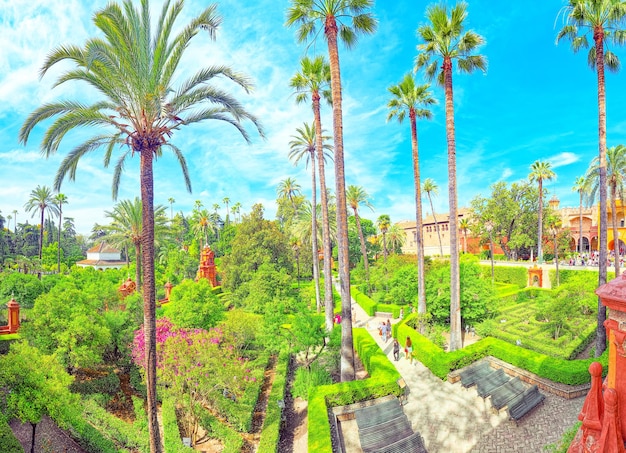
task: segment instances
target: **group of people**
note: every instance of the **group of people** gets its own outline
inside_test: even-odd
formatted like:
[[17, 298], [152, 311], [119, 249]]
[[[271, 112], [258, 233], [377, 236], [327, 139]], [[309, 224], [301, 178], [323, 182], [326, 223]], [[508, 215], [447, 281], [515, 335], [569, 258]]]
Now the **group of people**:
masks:
[[[413, 348], [411, 338], [407, 336], [404, 349], [405, 358], [409, 360], [411, 365], [413, 362]], [[400, 357], [400, 344], [396, 337], [393, 344], [393, 351], [394, 361], [398, 361]]]
[[386, 343], [391, 337], [392, 336], [391, 331], [391, 324], [389, 320], [385, 321], [381, 321], [381, 323], [379, 326], [379, 334], [382, 338], [383, 342]]

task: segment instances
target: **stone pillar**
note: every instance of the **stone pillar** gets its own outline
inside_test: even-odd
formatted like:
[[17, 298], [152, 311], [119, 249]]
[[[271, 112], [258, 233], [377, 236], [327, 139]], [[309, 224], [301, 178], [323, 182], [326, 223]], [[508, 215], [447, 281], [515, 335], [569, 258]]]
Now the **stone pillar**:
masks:
[[528, 269], [528, 273], [529, 277], [528, 286], [531, 287], [536, 287], [543, 288], [543, 269], [535, 265]]
[[7, 303], [8, 311], [8, 327], [9, 333], [16, 333], [20, 325], [19, 313], [20, 311], [20, 304], [13, 298]]
[[169, 281], [164, 285], [165, 289], [165, 300], [169, 301], [172, 288], [173, 288], [173, 285]]

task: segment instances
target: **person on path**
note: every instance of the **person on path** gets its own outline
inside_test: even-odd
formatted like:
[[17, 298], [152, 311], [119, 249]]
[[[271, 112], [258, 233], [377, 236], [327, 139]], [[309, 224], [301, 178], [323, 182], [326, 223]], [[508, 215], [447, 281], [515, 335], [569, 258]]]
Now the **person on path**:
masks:
[[410, 364], [412, 364], [413, 360], [413, 351], [412, 342], [410, 336], [407, 336], [406, 342], [405, 345], [405, 357], [410, 360]]
[[399, 318], [399, 319], [401, 322], [404, 316], [404, 310], [402, 306], [400, 309]]
[[399, 343], [397, 339], [394, 339], [393, 346], [393, 353], [394, 361], [398, 361], [399, 359], [399, 353], [400, 347]]
[[387, 340], [391, 339], [392, 335], [392, 329], [390, 320], [387, 320], [386, 326]]

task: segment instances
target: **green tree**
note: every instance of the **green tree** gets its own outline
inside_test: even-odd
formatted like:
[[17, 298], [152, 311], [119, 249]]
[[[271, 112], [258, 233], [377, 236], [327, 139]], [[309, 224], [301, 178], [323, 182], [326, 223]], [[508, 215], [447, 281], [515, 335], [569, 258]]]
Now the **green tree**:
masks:
[[426, 314], [424, 262], [424, 255], [423, 242], [421, 186], [417, 126], [417, 119], [432, 119], [432, 112], [427, 108], [437, 103], [427, 85], [416, 85], [413, 75], [409, 73], [404, 76], [401, 82], [388, 88], [392, 97], [388, 103], [389, 112], [387, 121], [395, 117], [401, 124], [408, 113], [411, 131], [411, 142], [415, 192], [417, 261], [419, 293], [418, 300], [418, 314]]
[[26, 212], [30, 212], [32, 217], [38, 213], [40, 214], [39, 237], [38, 256], [41, 261], [42, 256], [44, 229], [44, 215], [47, 208], [49, 214], [51, 212], [55, 214], [59, 211], [58, 210], [55, 204], [51, 189], [46, 186], [40, 186], [38, 185], [36, 189], [32, 190], [29, 199], [24, 206]]
[[296, 94], [297, 103], [306, 102], [310, 94], [314, 117], [315, 139], [315, 144], [320, 185], [322, 220], [324, 268], [324, 296], [326, 329], [329, 333], [333, 329], [334, 323], [333, 317], [334, 303], [332, 296], [332, 285], [331, 272], [332, 250], [330, 227], [329, 199], [326, 186], [324, 140], [321, 119], [321, 99], [324, 98], [328, 103], [332, 104], [330, 85], [331, 78], [329, 65], [321, 55], [311, 59], [303, 57], [301, 61], [301, 71], [293, 76], [290, 83]]
[[373, 211], [373, 206], [369, 200], [369, 196], [365, 190], [361, 186], [349, 185], [346, 194], [346, 201], [348, 205], [352, 210], [354, 217], [358, 234], [359, 235], [360, 247], [362, 258], [364, 264], [366, 283], [368, 292], [370, 291], [369, 286], [369, 260], [366, 248], [365, 239], [361, 223], [361, 219], [359, 213], [359, 209], [361, 205], [368, 207]]
[[[605, 68], [616, 73], [620, 69], [619, 57], [607, 48], [609, 44], [623, 44], [626, 39], [624, 32], [624, 19], [626, 15], [626, 4], [622, 1], [569, 0], [567, 5], [561, 11], [565, 24], [556, 37], [556, 43], [565, 38], [570, 39], [573, 52], [589, 48], [588, 33], [592, 33], [593, 43], [588, 54], [587, 61], [591, 69], [596, 69], [597, 79], [598, 120], [599, 152], [598, 156], [600, 195], [599, 193], [600, 211], [599, 254], [599, 287], [607, 282], [607, 241], [608, 221], [607, 217], [606, 146], [606, 103]], [[603, 324], [606, 319], [606, 308], [598, 297], [598, 311], [596, 345], [595, 353], [598, 358], [606, 348], [606, 331]]]
[[0, 403], [0, 413], [9, 419], [16, 418], [25, 423], [30, 423], [32, 427], [31, 444], [30, 452], [35, 453], [35, 437], [37, 425], [45, 414], [55, 415], [65, 406], [78, 403], [78, 397], [68, 390], [73, 378], [66, 373], [53, 355], [43, 355], [35, 348], [30, 346], [25, 342], [20, 342], [12, 345], [8, 354], [0, 356], [0, 387], [10, 389]]
[[556, 176], [554, 172], [551, 168], [551, 163], [544, 161], [536, 161], [530, 166], [531, 172], [529, 178], [531, 182], [538, 182], [538, 194], [539, 198], [538, 207], [538, 221], [537, 258], [539, 263], [543, 263], [543, 249], [542, 245], [543, 241], [543, 225], [544, 221], [543, 216], [543, 182], [555, 178]]
[[381, 214], [378, 218], [376, 223], [379, 231], [382, 236], [383, 242], [383, 254], [385, 265], [387, 258], [388, 252], [386, 238], [387, 233], [391, 225], [390, 217], [386, 214]]
[[20, 304], [22, 308], [32, 308], [37, 297], [44, 292], [44, 287], [41, 281], [35, 275], [18, 272], [2, 272], [0, 280], [0, 303], [4, 304], [13, 298]]
[[186, 328], [197, 328], [208, 329], [214, 326], [224, 318], [224, 308], [222, 303], [213, 292], [211, 284], [205, 279], [200, 279], [196, 282], [192, 280], [187, 279], [172, 289], [170, 301], [164, 308], [164, 313], [177, 327]]
[[467, 234], [470, 229], [470, 224], [468, 219], [466, 218], [462, 218], [459, 223], [459, 228], [463, 234], [463, 254], [467, 253]]
[[40, 71], [44, 75], [59, 62], [67, 60], [74, 66], [59, 77], [57, 85], [70, 81], [83, 81], [103, 96], [90, 106], [84, 102], [60, 101], [44, 104], [29, 116], [20, 130], [19, 139], [25, 144], [36, 124], [53, 117], [57, 117], [46, 133], [41, 145], [45, 156], [55, 155], [67, 131], [84, 126], [95, 126], [107, 132], [90, 137], [71, 151], [62, 162], [55, 179], [55, 188], [59, 188], [65, 176], [74, 177], [78, 163], [85, 154], [104, 148], [105, 152], [104, 165], [109, 165], [114, 151], [121, 149], [122, 153], [115, 166], [113, 194], [116, 198], [120, 176], [127, 158], [139, 155], [143, 226], [142, 240], [143, 282], [146, 346], [149, 361], [146, 370], [151, 453], [162, 451], [157, 419], [156, 370], [154, 247], [154, 196], [153, 161], [166, 149], [172, 150], [182, 168], [187, 189], [191, 190], [186, 162], [182, 153], [170, 140], [173, 132], [183, 126], [207, 120], [224, 121], [234, 126], [247, 141], [249, 137], [241, 122], [249, 120], [262, 132], [256, 119], [232, 96], [210, 83], [221, 76], [249, 91], [249, 80], [228, 67], [219, 65], [199, 70], [196, 74], [185, 80], [179, 70], [179, 63], [194, 36], [204, 29], [214, 39], [220, 22], [215, 3], [209, 6], [182, 28], [175, 27], [176, 20], [181, 14], [184, 2], [165, 3], [154, 27], [151, 19], [149, 0], [141, 0], [137, 9], [131, 0], [124, 0], [121, 4], [112, 2], [94, 14], [94, 25], [104, 34], [104, 38], [89, 39], [84, 47], [66, 45], [51, 51]]
[[450, 319], [450, 351], [462, 348], [461, 339], [460, 285], [459, 271], [457, 195], [456, 174], [456, 148], [452, 75], [453, 63], [456, 59], [458, 69], [463, 72], [470, 73], [476, 70], [486, 71], [487, 62], [485, 56], [473, 53], [486, 42], [483, 37], [473, 31], [464, 31], [464, 26], [467, 16], [467, 3], [459, 2], [449, 10], [445, 5], [432, 5], [427, 8], [426, 15], [429, 24], [420, 26], [416, 32], [423, 42], [417, 46], [419, 53], [416, 59], [416, 69], [425, 68], [426, 76], [431, 80], [436, 78], [439, 85], [443, 86], [445, 94], [446, 134], [448, 153], [448, 173], [449, 213], [451, 280], [450, 302], [452, 315]]
[[[297, 207], [294, 201], [294, 197], [301, 194], [301, 186], [297, 183], [295, 179], [289, 177], [279, 182], [276, 190], [278, 198], [283, 199], [288, 199], [292, 206], [295, 215], [297, 216]], [[301, 156], [300, 155], [294, 164], [296, 164]], [[293, 144], [289, 146], [293, 148]], [[292, 154], [290, 153], [290, 159]]]
[[342, 103], [342, 90], [338, 46], [339, 38], [349, 48], [356, 46], [358, 34], [371, 34], [375, 31], [377, 24], [370, 11], [373, 5], [373, 0], [292, 0], [287, 13], [287, 26], [299, 25], [297, 36], [299, 43], [318, 36], [317, 27], [323, 27], [323, 36], [327, 41], [331, 79], [331, 92], [333, 104], [333, 123], [335, 178], [337, 203], [337, 222], [339, 282], [342, 303], [341, 381], [349, 381], [355, 379], [352, 331], [347, 218], [343, 138]]
[[229, 213], [229, 208], [230, 198], [228, 197], [224, 197], [222, 201], [224, 204], [226, 208], [226, 217], [225, 224], [228, 225], [230, 224]]

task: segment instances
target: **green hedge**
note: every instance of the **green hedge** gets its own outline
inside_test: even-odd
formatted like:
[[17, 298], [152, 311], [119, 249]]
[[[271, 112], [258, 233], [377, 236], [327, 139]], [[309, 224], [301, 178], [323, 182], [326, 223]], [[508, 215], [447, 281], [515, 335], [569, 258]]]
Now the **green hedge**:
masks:
[[178, 426], [174, 400], [168, 396], [164, 396], [162, 402], [161, 411], [163, 427], [163, 431], [164, 451], [168, 453], [192, 453], [196, 450], [186, 446], [182, 442]]
[[265, 418], [261, 432], [259, 445], [257, 451], [260, 453], [276, 453], [278, 450], [278, 446], [282, 413], [282, 409], [279, 405], [279, 400], [284, 402], [287, 379], [288, 367], [291, 358], [289, 354], [281, 354], [278, 358], [273, 385], [269, 395], [266, 409]]
[[332, 453], [331, 434], [327, 407], [341, 406], [384, 396], [391, 394], [399, 395], [401, 391], [397, 384], [400, 374], [368, 332], [362, 328], [355, 328], [353, 332], [354, 347], [370, 377], [365, 380], [353, 381], [316, 387], [309, 390], [308, 421], [308, 451], [319, 453]]
[[61, 409], [60, 413], [51, 414], [52, 418], [59, 427], [69, 432], [72, 438], [76, 440], [80, 446], [91, 453], [118, 453], [118, 449], [113, 441], [107, 438], [97, 429], [88, 422], [83, 415], [83, 407], [80, 405], [67, 405]]
[[210, 437], [219, 439], [224, 446], [222, 453], [238, 453], [242, 450], [244, 442], [243, 438], [238, 432], [221, 422], [200, 405], [198, 405], [195, 412], [199, 414], [199, 424], [208, 432]]
[[[521, 288], [527, 287], [528, 277], [528, 270], [526, 267], [518, 266], [510, 266], [494, 266], [494, 279], [496, 282], [513, 284]], [[491, 265], [480, 264], [482, 277], [486, 279], [491, 279]]]
[[365, 294], [360, 291], [357, 286], [351, 286], [351, 296], [364, 310], [368, 316], [375, 316], [376, 312], [391, 312], [393, 318], [399, 318], [401, 308], [403, 308], [407, 311], [409, 307], [395, 304], [377, 303]]
[[[131, 449], [144, 452], [149, 452], [149, 446], [148, 437], [143, 433], [133, 424], [128, 423], [108, 412], [93, 401], [88, 399], [83, 401], [83, 418], [87, 421], [106, 437], [114, 442], [118, 447]], [[143, 421], [140, 421], [139, 427]]]
[[4, 419], [0, 416], [0, 451], [4, 453], [24, 453], [24, 450], [17, 438], [14, 435], [10, 427]]
[[[607, 371], [608, 351], [600, 358], [580, 360], [567, 360], [552, 357], [522, 348], [496, 338], [488, 337], [481, 340], [460, 350], [447, 353], [405, 323], [406, 320], [398, 324], [397, 331], [398, 338], [403, 339], [410, 335], [413, 343], [414, 356], [440, 378], [444, 380], [451, 371], [464, 367], [488, 355], [492, 356], [542, 377], [560, 383], [572, 385], [584, 384], [590, 381], [588, 370], [590, 364], [598, 360]], [[410, 315], [407, 320], [414, 316]]]

